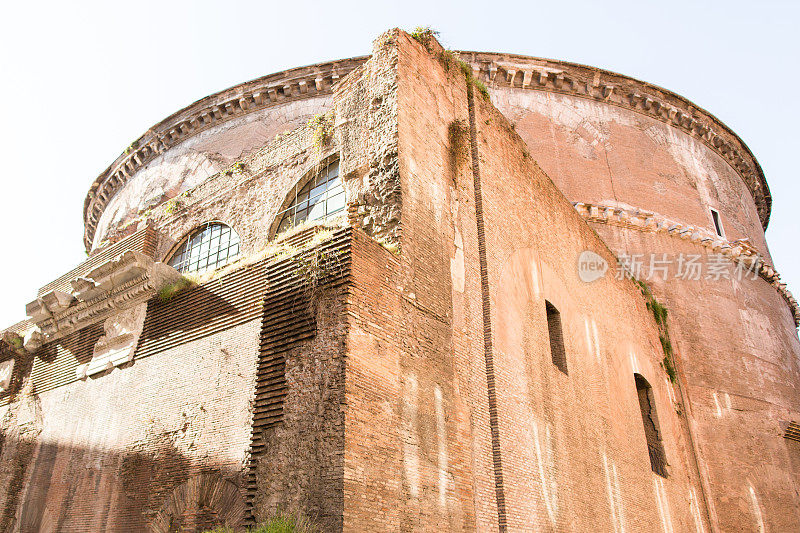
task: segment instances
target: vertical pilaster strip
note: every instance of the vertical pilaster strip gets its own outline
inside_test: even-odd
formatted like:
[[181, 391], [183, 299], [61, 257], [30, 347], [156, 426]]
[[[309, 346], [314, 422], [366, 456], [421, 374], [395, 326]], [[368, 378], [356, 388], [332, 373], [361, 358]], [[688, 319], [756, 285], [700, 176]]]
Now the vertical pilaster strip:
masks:
[[470, 138], [472, 169], [473, 174], [479, 260], [481, 281], [484, 349], [487, 385], [490, 428], [492, 444], [492, 451], [498, 518], [499, 531], [504, 533], [507, 529], [507, 522], [503, 478], [494, 368], [490, 297], [484, 223], [478, 147], [474, 100], [474, 92], [472, 84], [468, 79], [467, 84], [467, 94], [470, 131]]

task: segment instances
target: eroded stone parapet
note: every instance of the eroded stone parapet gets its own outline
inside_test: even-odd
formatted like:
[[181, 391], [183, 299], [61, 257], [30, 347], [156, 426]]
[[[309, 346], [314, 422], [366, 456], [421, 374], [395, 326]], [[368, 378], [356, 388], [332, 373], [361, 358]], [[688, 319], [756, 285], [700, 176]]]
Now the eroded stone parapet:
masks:
[[35, 352], [44, 344], [45, 338], [41, 331], [38, 327], [34, 327], [27, 332], [23, 338], [23, 346], [25, 350], [32, 353]]
[[52, 290], [40, 296], [40, 297], [26, 305], [26, 313], [36, 322], [44, 320], [66, 310], [75, 300], [74, 295], [58, 290]]
[[[796, 300], [781, 279], [779, 274], [772, 265], [766, 264], [747, 238], [729, 241], [705, 230], [673, 221], [662, 215], [634, 208], [625, 208], [593, 204], [582, 202], [574, 202], [573, 205], [578, 213], [589, 222], [613, 225], [644, 232], [664, 232], [671, 236], [686, 240], [704, 247], [715, 253], [719, 253], [733, 262], [740, 264], [748, 271], [756, 273], [776, 289], [784, 298], [791, 310], [796, 326], [800, 327], [800, 308]], [[641, 219], [646, 220], [645, 224], [640, 223]]]
[[118, 259], [106, 262], [92, 270], [85, 276], [72, 281], [73, 294], [81, 301], [87, 301], [109, 295], [114, 288], [123, 286], [129, 282], [142, 277], [157, 275], [160, 270], [156, 265], [165, 265], [157, 263], [145, 255], [131, 251], [123, 253]]

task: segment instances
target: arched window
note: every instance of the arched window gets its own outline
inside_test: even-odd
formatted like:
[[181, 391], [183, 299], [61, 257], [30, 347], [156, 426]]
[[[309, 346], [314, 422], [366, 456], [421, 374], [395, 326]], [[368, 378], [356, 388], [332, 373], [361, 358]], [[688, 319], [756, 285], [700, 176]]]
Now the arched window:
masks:
[[239, 255], [239, 236], [228, 226], [217, 221], [204, 224], [192, 232], [177, 248], [167, 263], [181, 273], [194, 272], [201, 272], [223, 266]]
[[645, 431], [651, 467], [652, 471], [663, 477], [667, 478], [667, 461], [662, 441], [656, 412], [655, 401], [651, 386], [642, 375], [634, 374], [640, 409]]
[[304, 222], [327, 218], [344, 210], [345, 206], [345, 196], [340, 177], [338, 159], [326, 164], [316, 177], [305, 184], [302, 188], [294, 187], [290, 194], [291, 204], [277, 216], [280, 221], [276, 233], [280, 233]]

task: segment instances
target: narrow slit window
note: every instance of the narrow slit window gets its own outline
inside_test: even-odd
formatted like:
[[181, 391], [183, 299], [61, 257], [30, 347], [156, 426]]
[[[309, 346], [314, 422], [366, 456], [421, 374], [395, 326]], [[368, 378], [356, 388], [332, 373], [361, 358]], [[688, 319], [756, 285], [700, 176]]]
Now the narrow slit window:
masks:
[[723, 237], [725, 236], [724, 233], [719, 213], [718, 211], [712, 208], [711, 211], [713, 221], [716, 233], [718, 236]]
[[563, 338], [562, 324], [559, 310], [548, 301], [545, 301], [548, 329], [550, 344], [552, 361], [555, 366], [565, 374], [568, 374], [566, 356]]
[[635, 380], [642, 419], [643, 421], [649, 456], [652, 471], [658, 475], [665, 478], [668, 477], [667, 472], [667, 462], [659, 427], [654, 398], [651, 385], [640, 374], [635, 374]]

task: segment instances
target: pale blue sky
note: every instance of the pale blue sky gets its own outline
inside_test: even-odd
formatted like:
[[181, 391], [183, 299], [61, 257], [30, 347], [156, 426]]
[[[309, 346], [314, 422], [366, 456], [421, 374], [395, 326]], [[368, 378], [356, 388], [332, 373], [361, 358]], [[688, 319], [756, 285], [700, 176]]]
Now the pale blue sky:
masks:
[[800, 2], [673, 1], [537, 2], [414, 2], [199, 2], [161, 0], [121, 2], [19, 2], [4, 5], [0, 46], [0, 99], [3, 103], [0, 187], [4, 216], [0, 329], [24, 318], [24, 304], [34, 298], [38, 287], [71, 269], [85, 258], [82, 241], [82, 205], [90, 183], [131, 142], [153, 124], [198, 98], [241, 82], [290, 67], [369, 53], [372, 39], [386, 28], [430, 25], [440, 31], [443, 45], [457, 49], [510, 52], [574, 61], [623, 73], [673, 90], [715, 114], [742, 137], [762, 165], [775, 200], [767, 236], [777, 269], [791, 288], [800, 294], [800, 259], [796, 205], [800, 196], [796, 158], [800, 149], [800, 109], [792, 94], [800, 84]]

